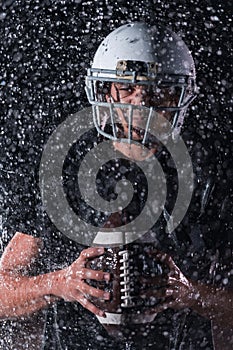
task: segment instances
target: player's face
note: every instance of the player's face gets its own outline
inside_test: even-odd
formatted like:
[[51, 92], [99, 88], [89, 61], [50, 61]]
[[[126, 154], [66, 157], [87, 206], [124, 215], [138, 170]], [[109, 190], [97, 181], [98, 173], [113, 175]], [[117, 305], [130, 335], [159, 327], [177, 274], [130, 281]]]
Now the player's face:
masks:
[[127, 83], [113, 83], [111, 86], [111, 95], [115, 101], [119, 101], [121, 103], [126, 103], [140, 106], [153, 107], [159, 107], [163, 106], [166, 107], [170, 107], [174, 103], [176, 103], [177, 98], [176, 89], [173, 87], [164, 87], [156, 85], [142, 85], [138, 84], [138, 85]]
[[[112, 83], [111, 85], [110, 96], [107, 97], [108, 101], [114, 100], [112, 101], [124, 104], [130, 104], [138, 107], [133, 110], [131, 124], [132, 122], [132, 139], [138, 141], [143, 139], [144, 134], [149, 113], [139, 107], [172, 107], [177, 105], [178, 99], [177, 91], [171, 87], [159, 87], [155, 85], [138, 85], [126, 83]], [[167, 111], [161, 110], [156, 113], [162, 116], [159, 121], [152, 118], [150, 126], [151, 128], [155, 128], [157, 131], [161, 132], [164, 127], [164, 120], [171, 121], [173, 113]], [[117, 112], [119, 120], [123, 127], [124, 136], [127, 137], [128, 133], [129, 110], [125, 109], [117, 108]]]

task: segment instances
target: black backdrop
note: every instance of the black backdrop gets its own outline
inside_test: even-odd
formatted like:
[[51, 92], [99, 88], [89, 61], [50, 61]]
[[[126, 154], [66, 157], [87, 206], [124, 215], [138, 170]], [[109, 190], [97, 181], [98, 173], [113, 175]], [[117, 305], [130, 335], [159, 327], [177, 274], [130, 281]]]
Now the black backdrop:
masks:
[[[101, 40], [113, 29], [129, 21], [143, 20], [149, 23], [163, 23], [181, 35], [193, 54], [197, 69], [197, 81], [200, 91], [186, 120], [186, 126], [196, 131], [205, 143], [207, 138], [213, 135], [220, 136], [224, 143], [224, 152], [231, 156], [232, 117], [232, 1], [197, 0], [151, 1], [146, 0], [90, 1], [21, 0], [17, 1], [8, 0], [1, 2], [0, 9], [0, 107], [0, 168], [8, 169], [12, 172], [28, 175], [28, 182], [32, 181], [28, 173], [38, 166], [43, 146], [53, 129], [69, 115], [88, 105], [84, 90], [84, 81], [86, 70]], [[27, 193], [24, 199], [27, 204]]]
[[[53, 120], [58, 123], [68, 115], [77, 111], [88, 103], [83, 90], [85, 72], [100, 41], [113, 29], [124, 23], [137, 20], [143, 20], [149, 23], [163, 23], [181, 35], [191, 50], [197, 66], [197, 81], [200, 88], [200, 94], [191, 111], [189, 121], [197, 123], [200, 132], [216, 132], [229, 134], [231, 128], [232, 98], [232, 5], [231, 1], [198, 0], [150, 1], [146, 0], [138, 1], [114, 1], [110, 0], [98, 1], [63, 1], [41, 0], [11, 1], [2, 1], [0, 8], [0, 63], [1, 67], [0, 78], [1, 118], [3, 123], [11, 124], [12, 132], [17, 134], [18, 143], [22, 143], [23, 139], [34, 141], [32, 136], [36, 128], [42, 128]], [[30, 133], [26, 130], [30, 125]]]
[[[37, 173], [43, 147], [52, 131], [69, 115], [89, 105], [84, 90], [86, 71], [101, 40], [112, 30], [120, 25], [131, 21], [142, 20], [149, 23], [163, 23], [181, 35], [193, 54], [197, 69], [197, 81], [199, 88], [199, 93], [191, 108], [185, 122], [185, 126], [193, 131], [205, 147], [209, 140], [216, 138], [215, 146], [229, 158], [233, 154], [232, 137], [232, 75], [232, 19], [233, 15], [231, 0], [222, 2], [211, 0], [193, 0], [155, 1], [141, 0], [121, 1], [106, 0], [102, 1], [54, 0], [6, 0], [0, 4], [0, 106], [0, 169], [25, 177], [23, 186], [16, 185], [13, 190], [10, 183], [10, 191], [17, 191], [21, 202], [25, 201], [25, 208], [16, 215], [24, 217], [22, 211], [27, 215], [27, 206], [36, 207], [29, 199], [29, 192], [39, 193], [33, 175]], [[15, 201], [16, 196], [6, 196], [5, 211], [11, 204], [7, 200]], [[232, 171], [227, 169], [227, 177], [232, 179]]]

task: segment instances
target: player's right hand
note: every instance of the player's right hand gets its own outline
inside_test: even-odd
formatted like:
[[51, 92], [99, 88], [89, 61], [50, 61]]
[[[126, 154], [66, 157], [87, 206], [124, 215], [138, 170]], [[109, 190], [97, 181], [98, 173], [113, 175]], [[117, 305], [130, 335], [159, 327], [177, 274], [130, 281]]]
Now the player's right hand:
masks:
[[92, 247], [86, 249], [82, 251], [78, 259], [65, 269], [58, 271], [54, 273], [55, 275], [52, 282], [53, 283], [52, 292], [55, 295], [62, 298], [67, 301], [77, 301], [84, 307], [93, 313], [101, 317], [105, 317], [105, 312], [94, 305], [94, 304], [89, 301], [88, 296], [91, 296], [99, 299], [108, 300], [110, 299], [110, 293], [93, 287], [88, 284], [86, 280], [106, 281], [110, 281], [110, 274], [106, 272], [100, 270], [96, 271], [86, 267], [86, 264], [89, 260], [102, 255], [104, 252], [104, 248], [98, 247]]

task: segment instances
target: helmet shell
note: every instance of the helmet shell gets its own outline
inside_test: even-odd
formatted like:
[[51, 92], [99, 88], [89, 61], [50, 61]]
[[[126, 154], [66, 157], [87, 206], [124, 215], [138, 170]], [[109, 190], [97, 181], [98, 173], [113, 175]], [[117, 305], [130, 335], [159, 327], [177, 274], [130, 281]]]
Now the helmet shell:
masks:
[[93, 60], [92, 68], [111, 70], [116, 70], [117, 64], [120, 61], [130, 61], [153, 62], [157, 64], [158, 74], [170, 74], [190, 76], [195, 77], [195, 65], [191, 54], [188, 48], [182, 39], [168, 28], [156, 25], [151, 27], [144, 23], [140, 22], [136, 22], [121, 26], [109, 34], [102, 42], [97, 50]]

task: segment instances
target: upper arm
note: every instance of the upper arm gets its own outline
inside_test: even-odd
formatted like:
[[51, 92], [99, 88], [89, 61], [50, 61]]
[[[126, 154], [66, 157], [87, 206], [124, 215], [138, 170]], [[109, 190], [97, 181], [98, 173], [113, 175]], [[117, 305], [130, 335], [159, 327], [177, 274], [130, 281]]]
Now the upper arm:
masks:
[[42, 239], [34, 237], [30, 235], [18, 232], [17, 232], [10, 241], [6, 247], [0, 260], [0, 269], [6, 271], [17, 271], [29, 267], [31, 263], [33, 263], [38, 256], [42, 245]]

